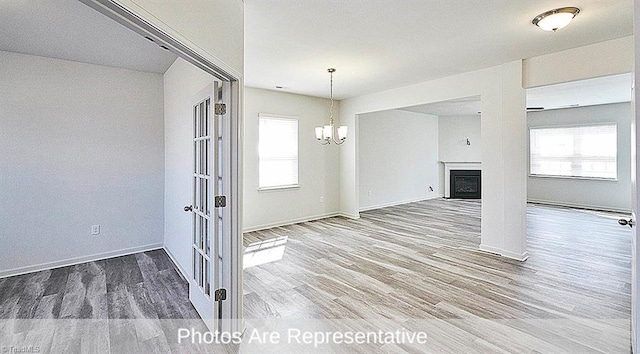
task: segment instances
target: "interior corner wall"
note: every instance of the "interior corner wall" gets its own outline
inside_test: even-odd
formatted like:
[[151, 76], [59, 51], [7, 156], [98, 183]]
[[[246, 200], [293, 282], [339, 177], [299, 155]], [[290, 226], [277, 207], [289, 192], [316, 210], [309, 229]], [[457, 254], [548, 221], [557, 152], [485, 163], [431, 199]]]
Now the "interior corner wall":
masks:
[[[60, 266], [154, 248], [161, 247], [163, 235], [163, 171], [164, 167], [162, 75], [0, 51], [0, 200], [0, 276]], [[100, 224], [100, 235], [91, 235], [91, 226]]]
[[528, 176], [528, 201], [568, 206], [629, 212], [631, 208], [631, 135], [630, 131], [631, 107], [630, 103], [617, 103], [612, 104], [574, 108], [570, 108], [535, 112], [529, 112], [527, 120], [529, 127], [573, 126], [583, 124], [617, 123], [617, 141], [618, 159], [617, 181], [563, 178], [537, 177]]
[[438, 116], [395, 110], [390, 110], [360, 115], [358, 136], [359, 150], [360, 211], [374, 209], [438, 197]]
[[178, 58], [164, 74], [164, 95], [165, 157], [164, 164], [165, 168], [164, 233], [164, 244], [166, 249], [184, 273], [191, 274], [191, 235], [192, 231], [191, 214], [183, 211], [184, 206], [192, 204], [192, 179], [193, 159], [192, 134], [192, 97], [214, 81], [213, 77], [182, 59]]
[[[243, 184], [243, 230], [250, 231], [337, 215], [339, 211], [339, 147], [333, 144], [324, 146], [318, 143], [315, 137], [314, 127], [326, 124], [330, 101], [326, 99], [255, 88], [245, 87], [244, 92], [244, 148], [243, 169], [244, 173]], [[259, 160], [258, 153], [259, 131], [259, 113], [299, 117], [299, 146], [299, 188], [259, 191]], [[334, 115], [339, 117], [340, 105], [336, 104], [334, 108]]]

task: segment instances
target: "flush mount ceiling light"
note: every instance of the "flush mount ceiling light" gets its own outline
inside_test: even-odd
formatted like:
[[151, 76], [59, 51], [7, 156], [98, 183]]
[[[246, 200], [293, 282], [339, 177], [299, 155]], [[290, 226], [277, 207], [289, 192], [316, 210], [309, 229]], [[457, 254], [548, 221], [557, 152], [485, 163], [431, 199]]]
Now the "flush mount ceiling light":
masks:
[[333, 68], [329, 68], [327, 71], [331, 74], [330, 89], [330, 95], [331, 103], [329, 111], [329, 124], [322, 127], [315, 127], [316, 139], [323, 145], [328, 145], [332, 141], [337, 145], [341, 145], [346, 140], [347, 136], [347, 126], [341, 126], [336, 130], [334, 123], [333, 114], [333, 108], [334, 104], [333, 95], [333, 73], [337, 70]]
[[573, 7], [564, 7], [545, 12], [535, 17], [532, 22], [535, 25], [546, 31], [551, 31], [555, 32], [559, 29], [566, 27], [576, 15], [580, 12], [579, 8]]

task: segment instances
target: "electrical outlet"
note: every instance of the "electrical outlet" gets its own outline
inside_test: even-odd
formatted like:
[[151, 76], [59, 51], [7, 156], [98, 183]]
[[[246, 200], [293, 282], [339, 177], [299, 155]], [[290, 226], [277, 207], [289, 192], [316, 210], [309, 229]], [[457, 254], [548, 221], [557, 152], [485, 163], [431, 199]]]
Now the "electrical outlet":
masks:
[[323, 203], [324, 201], [324, 196], [321, 196], [320, 199], [320, 203]]
[[100, 233], [100, 225], [92, 225], [91, 228], [91, 235], [99, 235]]
[[368, 192], [368, 196], [371, 197], [372, 196], [372, 192], [370, 189]]

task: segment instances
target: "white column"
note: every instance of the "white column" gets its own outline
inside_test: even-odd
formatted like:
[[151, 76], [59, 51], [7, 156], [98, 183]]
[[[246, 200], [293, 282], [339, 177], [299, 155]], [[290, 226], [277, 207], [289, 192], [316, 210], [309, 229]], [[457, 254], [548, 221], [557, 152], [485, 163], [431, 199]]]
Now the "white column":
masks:
[[527, 259], [526, 238], [527, 186], [528, 159], [527, 153], [526, 93], [522, 86], [522, 61], [516, 61], [503, 65], [503, 127], [502, 142], [504, 165], [504, 238], [502, 256], [522, 260]]
[[488, 90], [486, 95], [482, 97], [482, 160], [483, 168], [482, 181], [483, 191], [482, 224], [480, 249], [523, 261], [527, 258], [526, 245], [526, 178], [527, 174], [526, 121], [526, 100], [525, 91], [522, 87], [522, 61], [515, 61], [503, 65], [501, 69], [501, 77], [492, 90]]

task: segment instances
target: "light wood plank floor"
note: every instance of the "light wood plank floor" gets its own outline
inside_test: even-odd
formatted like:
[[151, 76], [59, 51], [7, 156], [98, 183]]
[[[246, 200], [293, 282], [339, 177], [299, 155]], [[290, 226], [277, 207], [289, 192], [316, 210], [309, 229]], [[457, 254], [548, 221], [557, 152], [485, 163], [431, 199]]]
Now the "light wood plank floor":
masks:
[[244, 343], [240, 346], [190, 345], [176, 343], [178, 327], [206, 330], [188, 300], [186, 282], [179, 276], [166, 254], [160, 250], [0, 279], [0, 346], [23, 348], [27, 345], [39, 345], [39, 353], [95, 353], [236, 352], [277, 353], [318, 351], [322, 352], [557, 353], [621, 353], [629, 351], [630, 300], [630, 230], [617, 225], [617, 215], [539, 206], [529, 206], [528, 225], [530, 258], [524, 264], [479, 251], [480, 203], [476, 201], [433, 200], [365, 212], [359, 220], [333, 218], [245, 234], [246, 260], [244, 308], [249, 338], [251, 329], [270, 330], [279, 326], [347, 331], [393, 330], [425, 331], [430, 339], [425, 345], [381, 344], [311, 348]]
[[0, 279], [0, 319], [121, 319], [150, 317], [157, 318], [197, 318], [198, 314], [188, 300], [188, 285], [180, 276], [174, 265], [164, 250], [159, 249], [125, 256], [112, 258]]
[[429, 345], [420, 348], [383, 346], [369, 349], [438, 352], [594, 352], [617, 353], [630, 352], [630, 281], [631, 241], [629, 229], [619, 226], [616, 221], [619, 215], [536, 205], [528, 206], [528, 261], [519, 262], [478, 251], [480, 228], [480, 201], [471, 201], [436, 199], [364, 212], [358, 221], [338, 217], [244, 234], [248, 267], [244, 273], [245, 290], [244, 305], [246, 318], [281, 320], [311, 319], [364, 319], [375, 325], [377, 319], [392, 319], [406, 328], [422, 328], [430, 332]]
[[[0, 352], [65, 353], [167, 353], [185, 350], [192, 352], [206, 352], [214, 346], [186, 346], [176, 342], [178, 328], [196, 328], [201, 331], [206, 331], [206, 327], [188, 299], [188, 284], [178, 273], [177, 269], [163, 249], [155, 250], [0, 279]], [[216, 346], [216, 350], [233, 351], [233, 347]]]

